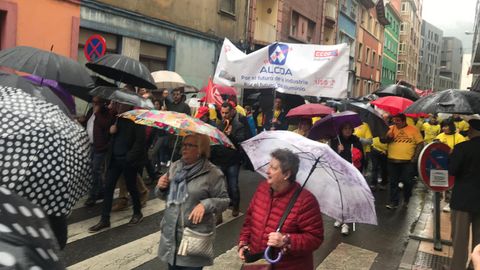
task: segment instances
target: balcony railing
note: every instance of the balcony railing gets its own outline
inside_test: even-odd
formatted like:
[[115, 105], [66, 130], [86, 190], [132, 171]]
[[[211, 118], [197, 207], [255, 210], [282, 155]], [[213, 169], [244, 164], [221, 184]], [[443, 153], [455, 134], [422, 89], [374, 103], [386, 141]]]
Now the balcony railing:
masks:
[[276, 26], [266, 22], [258, 20], [256, 20], [255, 25], [254, 39], [260, 41], [262, 41], [270, 43], [276, 41]]

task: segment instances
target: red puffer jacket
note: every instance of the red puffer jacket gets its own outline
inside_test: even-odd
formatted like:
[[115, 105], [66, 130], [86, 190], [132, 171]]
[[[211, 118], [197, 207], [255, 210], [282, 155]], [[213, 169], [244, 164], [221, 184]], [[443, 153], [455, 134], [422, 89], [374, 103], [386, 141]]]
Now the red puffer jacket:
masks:
[[[287, 233], [290, 234], [291, 246], [280, 262], [274, 265], [274, 270], [291, 270], [302, 269], [307, 270], [314, 269], [313, 264], [313, 251], [319, 247], [324, 240], [322, 218], [317, 200], [308, 190], [303, 189], [296, 201], [281, 230], [283, 234]], [[252, 254], [262, 252], [266, 249], [267, 245], [268, 235], [276, 230], [290, 200], [299, 184], [297, 182], [284, 192], [274, 195], [268, 183], [264, 181], [259, 186], [253, 197], [246, 214], [245, 221], [240, 236], [240, 245], [247, 244]]]

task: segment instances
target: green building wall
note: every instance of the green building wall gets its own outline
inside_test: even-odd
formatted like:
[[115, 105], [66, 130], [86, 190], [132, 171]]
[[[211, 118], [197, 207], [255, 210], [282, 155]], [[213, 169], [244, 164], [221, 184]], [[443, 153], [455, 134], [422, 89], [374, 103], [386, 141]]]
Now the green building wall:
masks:
[[397, 17], [389, 4], [387, 4], [385, 8], [386, 18], [389, 20], [390, 24], [385, 27], [384, 44], [383, 56], [382, 67], [382, 75], [381, 82], [382, 86], [396, 83], [397, 66], [398, 56], [398, 51], [400, 31], [401, 20]]

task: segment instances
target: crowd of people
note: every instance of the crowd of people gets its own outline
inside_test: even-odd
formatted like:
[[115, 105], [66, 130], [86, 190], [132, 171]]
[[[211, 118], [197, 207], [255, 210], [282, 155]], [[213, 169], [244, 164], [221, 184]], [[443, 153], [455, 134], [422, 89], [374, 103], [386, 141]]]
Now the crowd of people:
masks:
[[[87, 230], [93, 233], [110, 227], [110, 212], [126, 209], [131, 201], [133, 212], [127, 226], [135, 226], [143, 220], [142, 210], [149, 198], [149, 184], [155, 184], [155, 195], [166, 201], [166, 208], [160, 225], [161, 235], [158, 257], [172, 269], [200, 269], [213, 263], [214, 256], [211, 250], [216, 225], [222, 223], [222, 212], [231, 207], [231, 216], [239, 216], [240, 204], [239, 174], [242, 167], [253, 169], [240, 143], [266, 130], [290, 130], [307, 138], [316, 118], [289, 119], [281, 98], [275, 98], [272, 110], [264, 111], [257, 106], [240, 106], [235, 97], [226, 98], [224, 103], [218, 107], [205, 105], [190, 107], [181, 88], [164, 90], [154, 94], [145, 90], [138, 91], [143, 97], [151, 99], [156, 110], [173, 111], [193, 116], [208, 124], [216, 127], [228, 137], [236, 148], [210, 144], [209, 136], [198, 134], [182, 137], [177, 144], [177, 138], [163, 130], [139, 125], [118, 115], [135, 107], [94, 97], [90, 111], [78, 120], [86, 129], [92, 148], [91, 164], [93, 175], [93, 185], [84, 206], [90, 207], [103, 200], [101, 217], [98, 223]], [[389, 189], [389, 201], [385, 208], [392, 210], [408, 206], [416, 179], [416, 166], [420, 152], [425, 145], [432, 142], [442, 142], [452, 149], [450, 172], [457, 180], [452, 192], [445, 192], [445, 211], [452, 209], [452, 232], [454, 251], [452, 269], [465, 265], [468, 259], [468, 227], [472, 224], [473, 244], [480, 244], [480, 224], [478, 213], [478, 183], [474, 180], [480, 161], [475, 154], [480, 133], [480, 120], [465, 121], [458, 115], [430, 115], [423, 117], [411, 118], [402, 113], [391, 115], [383, 112], [383, 118], [389, 129], [383, 136], [373, 137], [369, 125], [364, 122], [359, 127], [348, 121], [339, 126], [335, 137], [322, 138], [321, 142], [328, 143], [333, 151], [350, 163], [364, 175], [373, 193]], [[273, 256], [280, 253], [283, 257], [274, 269], [296, 269], [296, 265], [301, 264], [303, 269], [313, 269], [313, 251], [323, 243], [323, 223], [318, 202], [308, 190], [301, 189], [296, 180], [300, 160], [297, 155], [286, 149], [272, 149], [266, 180], [260, 183], [245, 213], [245, 221], [239, 234], [238, 257], [247, 262], [261, 258], [267, 246], [273, 247]], [[338, 220], [334, 224], [344, 236], [350, 234], [351, 225]], [[114, 203], [114, 193], [116, 186], [120, 189], [119, 196]], [[66, 238], [60, 240], [60, 247], [65, 247]], [[196, 251], [193, 242], [204, 247]], [[281, 230], [276, 229], [279, 223], [284, 225]]]

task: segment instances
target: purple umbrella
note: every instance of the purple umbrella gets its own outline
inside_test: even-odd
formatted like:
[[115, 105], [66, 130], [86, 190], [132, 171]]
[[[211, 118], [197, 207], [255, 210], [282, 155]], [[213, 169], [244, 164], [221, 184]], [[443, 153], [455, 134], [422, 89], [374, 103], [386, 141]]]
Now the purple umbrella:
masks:
[[345, 111], [338, 113], [334, 113], [327, 116], [316, 122], [310, 131], [308, 138], [314, 140], [318, 140], [324, 138], [329, 138], [336, 137], [339, 132], [339, 128], [344, 124], [348, 122], [354, 127], [361, 126], [362, 122], [358, 114], [354, 112], [350, 111]]
[[23, 77], [35, 83], [36, 84], [43, 86], [48, 86], [62, 101], [68, 108], [73, 115], [77, 114], [76, 113], [76, 107], [74, 99], [71, 94], [60, 85], [57, 81], [48, 79], [45, 79], [35, 75], [28, 75]]

